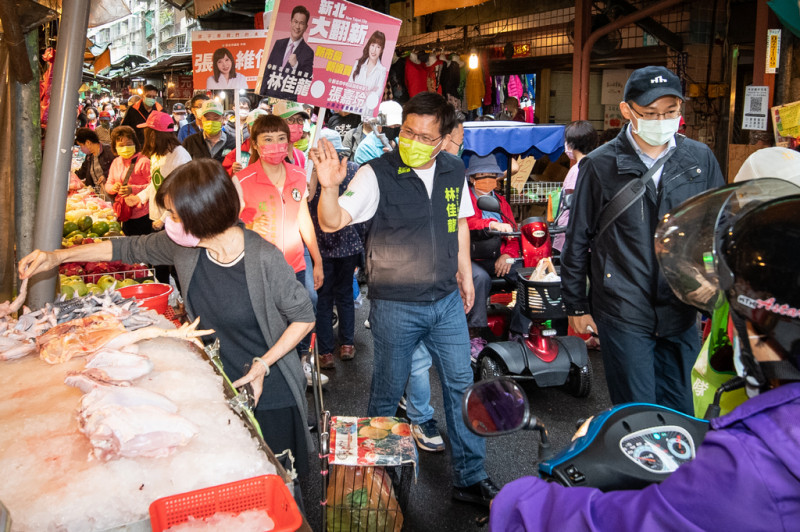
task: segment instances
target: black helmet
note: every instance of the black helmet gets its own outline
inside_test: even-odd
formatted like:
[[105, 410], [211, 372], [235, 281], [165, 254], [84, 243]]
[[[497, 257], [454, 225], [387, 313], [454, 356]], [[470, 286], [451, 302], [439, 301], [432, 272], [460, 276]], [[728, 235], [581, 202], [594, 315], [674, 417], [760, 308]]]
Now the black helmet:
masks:
[[[720, 247], [718, 251], [718, 268], [721, 288], [725, 291], [732, 312], [740, 318], [749, 321], [755, 330], [782, 358], [784, 363], [759, 363], [765, 377], [789, 380], [800, 380], [800, 284], [800, 269], [797, 262], [797, 254], [800, 249], [800, 194], [763, 203], [736, 220], [731, 227], [720, 236]], [[740, 338], [747, 334], [737, 326]]]
[[[728, 300], [741, 345], [741, 361], [749, 377], [762, 387], [769, 378], [800, 381], [800, 310], [800, 280], [800, 269], [796, 265], [795, 254], [800, 247], [800, 221], [796, 217], [800, 203], [800, 188], [782, 179], [764, 178], [721, 187], [691, 198], [665, 217], [656, 229], [655, 242], [656, 255], [665, 278], [678, 298], [709, 313]], [[753, 326], [783, 359], [780, 363], [758, 363], [752, 356], [745, 320], [752, 322]]]

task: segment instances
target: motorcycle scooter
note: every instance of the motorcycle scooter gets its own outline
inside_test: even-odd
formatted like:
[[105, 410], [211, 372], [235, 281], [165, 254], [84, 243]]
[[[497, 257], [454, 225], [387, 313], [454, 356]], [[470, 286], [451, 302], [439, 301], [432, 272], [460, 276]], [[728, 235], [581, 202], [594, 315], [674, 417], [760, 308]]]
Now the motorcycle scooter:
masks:
[[555, 455], [551, 452], [547, 428], [532, 412], [525, 391], [515, 382], [505, 377], [475, 383], [468, 388], [462, 400], [462, 417], [469, 429], [479, 436], [498, 436], [522, 430], [536, 430], [540, 436], [538, 471], [540, 478], [566, 486], [594, 487], [605, 491], [643, 488], [649, 484], [661, 482], [684, 463], [692, 460], [709, 427], [709, 422], [658, 405], [639, 403], [621, 404], [608, 409], [585, 421], [570, 444]]
[[[472, 366], [478, 380], [507, 376], [520, 380], [532, 380], [540, 387], [564, 386], [568, 393], [576, 397], [587, 397], [591, 391], [592, 381], [592, 370], [584, 340], [566, 334], [566, 323], [559, 331], [553, 324], [566, 321], [566, 312], [561, 300], [560, 282], [534, 281], [529, 280], [530, 275], [541, 259], [551, 257], [552, 251], [549, 228], [545, 220], [536, 216], [523, 220], [519, 231], [509, 233], [490, 230], [483, 230], [487, 236], [518, 239], [524, 268], [518, 269], [514, 284], [503, 278], [492, 279], [492, 293], [516, 290], [518, 301], [522, 314], [532, 321], [527, 335], [513, 340], [489, 343], [479, 354]], [[511, 312], [505, 307], [491, 304], [487, 310], [489, 328], [496, 337], [507, 338]], [[501, 213], [500, 204], [495, 197], [487, 195], [478, 198], [478, 207], [484, 211]], [[512, 225], [514, 220], [505, 220]]]

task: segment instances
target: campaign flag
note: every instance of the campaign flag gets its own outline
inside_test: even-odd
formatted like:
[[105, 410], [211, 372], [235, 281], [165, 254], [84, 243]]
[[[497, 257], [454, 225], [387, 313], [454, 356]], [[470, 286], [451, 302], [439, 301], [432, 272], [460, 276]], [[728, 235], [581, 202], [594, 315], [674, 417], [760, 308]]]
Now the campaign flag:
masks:
[[262, 62], [256, 91], [263, 96], [273, 97], [366, 116], [376, 116], [383, 92], [402, 21], [345, 0], [276, 0], [264, 53], [268, 60]]
[[192, 31], [192, 50], [193, 82], [195, 90], [255, 89], [261, 65], [264, 42], [267, 32], [263, 30], [220, 30], [216, 31]]

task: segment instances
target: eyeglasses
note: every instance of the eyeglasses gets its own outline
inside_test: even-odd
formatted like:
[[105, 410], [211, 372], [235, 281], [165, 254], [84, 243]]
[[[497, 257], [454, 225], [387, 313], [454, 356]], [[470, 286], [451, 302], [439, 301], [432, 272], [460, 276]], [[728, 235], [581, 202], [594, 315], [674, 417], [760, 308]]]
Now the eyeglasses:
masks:
[[641, 113], [635, 110], [635, 108], [629, 102], [628, 105], [632, 112], [638, 116], [647, 120], [670, 119], [674, 119], [680, 117], [681, 113], [680, 109], [670, 111], [663, 113], [649, 112]]
[[438, 140], [442, 138], [442, 136], [437, 137], [433, 139], [427, 136], [414, 133], [402, 126], [399, 133], [404, 137], [413, 140], [415, 139], [425, 144], [431, 145], [435, 145]]
[[305, 123], [304, 122], [304, 120], [301, 115], [300, 117], [299, 115], [295, 115], [286, 119], [287, 123], [296, 125]]

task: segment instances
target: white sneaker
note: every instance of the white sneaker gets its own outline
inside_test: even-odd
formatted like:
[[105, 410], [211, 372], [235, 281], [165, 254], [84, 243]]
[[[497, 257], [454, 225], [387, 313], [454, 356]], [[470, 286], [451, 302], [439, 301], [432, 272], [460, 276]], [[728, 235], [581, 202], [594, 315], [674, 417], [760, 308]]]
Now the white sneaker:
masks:
[[371, 328], [370, 323], [368, 318], [364, 323], [364, 327], [367, 329], [369, 329]]
[[[312, 386], [312, 369], [311, 364], [308, 360], [303, 362], [303, 367], [308, 387]], [[319, 373], [318, 377], [323, 387], [329, 383], [329, 378], [325, 374]]]

